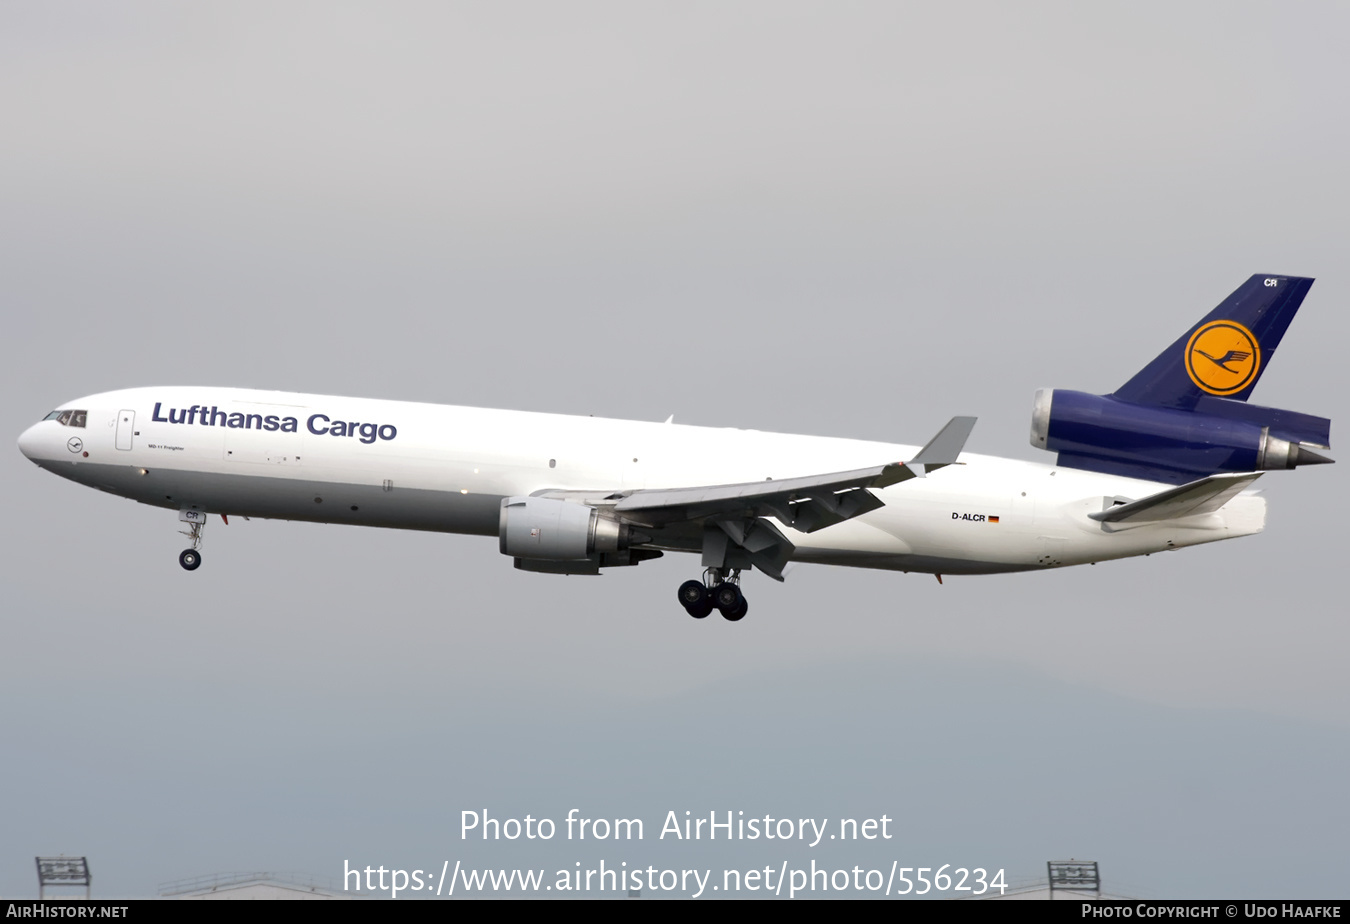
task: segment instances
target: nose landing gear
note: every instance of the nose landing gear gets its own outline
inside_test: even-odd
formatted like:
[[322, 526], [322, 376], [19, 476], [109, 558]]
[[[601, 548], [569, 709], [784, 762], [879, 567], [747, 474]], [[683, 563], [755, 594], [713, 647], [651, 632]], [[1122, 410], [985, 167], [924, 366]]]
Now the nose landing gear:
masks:
[[705, 571], [703, 581], [692, 580], [684, 582], [679, 588], [678, 599], [692, 617], [699, 619], [706, 618], [715, 607], [726, 620], [734, 622], [743, 618], [748, 610], [748, 604], [739, 586], [740, 569], [732, 569], [729, 575], [721, 568], [710, 568]]
[[179, 532], [188, 537], [192, 542], [192, 547], [181, 552], [179, 556], [179, 562], [182, 568], [188, 571], [194, 571], [201, 565], [202, 557], [200, 551], [202, 540], [202, 534], [206, 519], [206, 514], [192, 510], [180, 511], [180, 520], [188, 524], [189, 530]]

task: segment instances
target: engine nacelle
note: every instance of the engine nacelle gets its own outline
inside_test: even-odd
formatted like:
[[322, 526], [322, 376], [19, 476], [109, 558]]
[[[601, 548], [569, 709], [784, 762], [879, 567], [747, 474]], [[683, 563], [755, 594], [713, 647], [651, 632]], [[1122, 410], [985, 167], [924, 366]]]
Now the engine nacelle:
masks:
[[499, 525], [499, 546], [502, 553], [519, 559], [551, 561], [585, 561], [598, 554], [615, 552], [651, 539], [626, 525], [603, 516], [593, 507], [551, 498], [516, 496], [502, 499]]
[[1229, 409], [1230, 402], [1211, 405], [1221, 413], [1212, 413], [1203, 405], [1193, 410], [1136, 404], [1110, 396], [1099, 396], [1074, 391], [1042, 389], [1036, 393], [1030, 436], [1032, 446], [1059, 453], [1059, 465], [1150, 480], [1181, 483], [1218, 473], [1282, 469], [1331, 461], [1304, 444], [1273, 435], [1271, 425], [1263, 425], [1261, 411], [1290, 418], [1307, 416], [1247, 405]]

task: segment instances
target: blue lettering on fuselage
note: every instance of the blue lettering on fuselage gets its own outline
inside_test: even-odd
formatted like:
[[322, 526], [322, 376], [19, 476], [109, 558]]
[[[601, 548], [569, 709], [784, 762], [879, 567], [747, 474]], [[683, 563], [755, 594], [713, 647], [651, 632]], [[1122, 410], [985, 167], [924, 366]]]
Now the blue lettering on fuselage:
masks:
[[[164, 408], [161, 402], [155, 402], [151, 417], [152, 422], [178, 425], [219, 426], [231, 429], [251, 429], [298, 433], [299, 420], [291, 416], [248, 414], [238, 411], [222, 411], [218, 406], [194, 405], [188, 408]], [[397, 437], [397, 429], [395, 425], [367, 422], [335, 420], [324, 414], [313, 414], [306, 421], [309, 432], [316, 435], [345, 436], [356, 437], [361, 443], [371, 444], [379, 440], [389, 441]]]
[[368, 444], [373, 443], [377, 440], [393, 440], [397, 435], [397, 429], [394, 425], [352, 421], [335, 420], [324, 414], [313, 414], [307, 421], [308, 431], [316, 435], [328, 435], [338, 437], [358, 437], [360, 442]]

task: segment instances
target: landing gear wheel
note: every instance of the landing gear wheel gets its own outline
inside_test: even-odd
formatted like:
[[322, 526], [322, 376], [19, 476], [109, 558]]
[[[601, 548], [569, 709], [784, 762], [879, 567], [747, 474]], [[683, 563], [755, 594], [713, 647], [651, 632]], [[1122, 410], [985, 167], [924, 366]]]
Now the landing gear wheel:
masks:
[[201, 553], [194, 549], [187, 549], [179, 554], [179, 563], [186, 571], [194, 571], [201, 565]]
[[707, 591], [702, 582], [695, 580], [689, 580], [680, 585], [678, 592], [678, 598], [681, 604], [687, 608], [696, 606], [706, 601], [708, 597]]
[[681, 604], [692, 617], [702, 619], [709, 615], [713, 607], [706, 588], [701, 582], [694, 580], [683, 582], [678, 591], [678, 598]]
[[737, 585], [729, 582], [724, 582], [717, 585], [712, 592], [712, 600], [717, 609], [727, 618], [732, 618], [732, 614], [744, 604], [744, 597]]
[[730, 612], [723, 612], [724, 619], [734, 622], [742, 619], [746, 614], [748, 610], [748, 601], [742, 596], [739, 606]]

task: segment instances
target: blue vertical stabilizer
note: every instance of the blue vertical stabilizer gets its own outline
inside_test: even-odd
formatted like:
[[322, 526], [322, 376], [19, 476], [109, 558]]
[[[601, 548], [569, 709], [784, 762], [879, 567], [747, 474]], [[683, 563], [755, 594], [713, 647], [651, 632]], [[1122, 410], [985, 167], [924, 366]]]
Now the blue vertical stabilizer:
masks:
[[1192, 409], [1205, 394], [1245, 402], [1272, 360], [1275, 351], [1313, 283], [1313, 278], [1256, 274], [1113, 394], [1115, 398], [1139, 404]]

